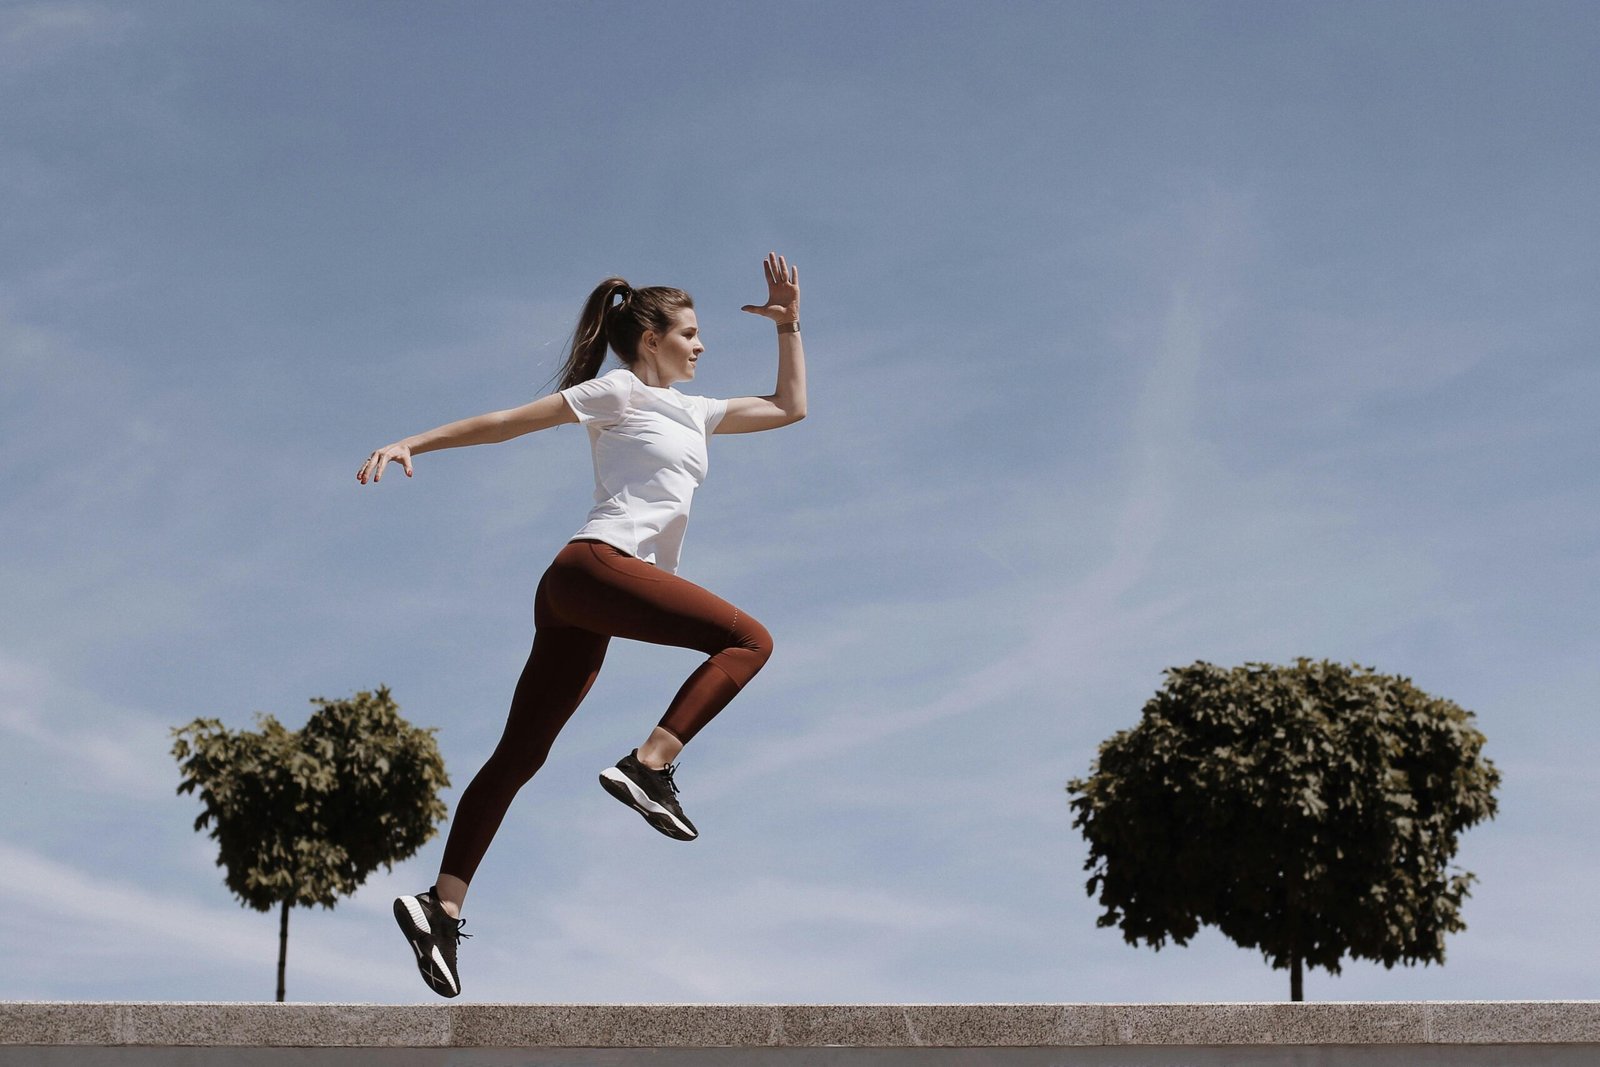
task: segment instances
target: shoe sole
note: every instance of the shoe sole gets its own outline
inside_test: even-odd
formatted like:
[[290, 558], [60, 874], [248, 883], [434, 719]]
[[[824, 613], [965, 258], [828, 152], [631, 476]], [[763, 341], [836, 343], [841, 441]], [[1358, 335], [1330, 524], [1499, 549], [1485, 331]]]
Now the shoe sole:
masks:
[[692, 841], [698, 836], [695, 830], [678, 819], [672, 812], [653, 800], [620, 770], [612, 766], [599, 775], [601, 784], [610, 794], [642, 815], [650, 825], [669, 838], [682, 841]]
[[432, 990], [441, 996], [452, 998], [460, 994], [459, 986], [455, 984], [449, 967], [436, 945], [431, 945], [428, 951], [424, 952], [424, 944], [432, 941], [432, 932], [426, 914], [415, 897], [403, 896], [395, 899], [393, 910], [396, 920], [416, 955], [419, 972]]

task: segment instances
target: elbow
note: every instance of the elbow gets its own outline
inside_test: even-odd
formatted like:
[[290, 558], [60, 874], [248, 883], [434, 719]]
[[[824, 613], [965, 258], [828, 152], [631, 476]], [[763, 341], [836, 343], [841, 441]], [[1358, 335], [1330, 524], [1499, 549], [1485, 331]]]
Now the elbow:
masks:
[[803, 403], [795, 407], [790, 408], [787, 414], [787, 423], [792, 425], [806, 419], [807, 411], [806, 407]]

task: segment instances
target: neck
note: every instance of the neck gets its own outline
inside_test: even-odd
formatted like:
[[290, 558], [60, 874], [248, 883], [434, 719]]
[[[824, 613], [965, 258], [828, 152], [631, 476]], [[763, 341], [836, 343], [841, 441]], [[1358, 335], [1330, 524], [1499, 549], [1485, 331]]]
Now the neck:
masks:
[[660, 388], [669, 388], [674, 382], [661, 373], [658, 368], [641, 358], [635, 362], [629, 369], [640, 381], [649, 386]]

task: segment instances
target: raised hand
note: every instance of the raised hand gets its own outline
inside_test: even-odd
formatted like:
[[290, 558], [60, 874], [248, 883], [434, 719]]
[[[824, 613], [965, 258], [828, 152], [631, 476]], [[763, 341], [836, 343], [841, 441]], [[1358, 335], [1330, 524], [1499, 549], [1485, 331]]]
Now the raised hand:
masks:
[[799, 316], [798, 268], [788, 265], [785, 258], [775, 253], [770, 253], [763, 265], [768, 291], [766, 302], [761, 305], [744, 305], [741, 310], [768, 318], [778, 323], [797, 321]]

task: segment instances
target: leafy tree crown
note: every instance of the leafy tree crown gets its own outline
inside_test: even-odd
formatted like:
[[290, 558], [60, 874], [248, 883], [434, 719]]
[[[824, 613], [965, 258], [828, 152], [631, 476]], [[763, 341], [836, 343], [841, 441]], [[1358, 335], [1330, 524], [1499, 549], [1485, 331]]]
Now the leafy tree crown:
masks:
[[1167, 670], [1165, 684], [1144, 707], [1141, 723], [1104, 741], [1089, 776], [1068, 783], [1075, 823], [1089, 843], [1087, 892], [1104, 908], [1097, 925], [1119, 927], [1129, 944], [1185, 944], [1203, 924], [1213, 925], [1241, 946], [1256, 948], [1278, 969], [1299, 960], [1337, 974], [1342, 956], [1394, 963], [1443, 962], [1446, 934], [1465, 929], [1459, 911], [1474, 875], [1451, 869], [1460, 831], [1495, 814], [1498, 771], [1480, 754], [1485, 741], [1469, 711], [1415, 688], [1410, 679], [1303, 657], [1288, 667], [1257, 663], [1227, 669], [1203, 662]]
[[207, 829], [219, 845], [218, 865], [226, 868], [226, 886], [247, 906], [264, 912], [279, 904], [333, 907], [338, 897], [353, 892], [380, 865], [387, 868], [406, 858], [432, 837], [447, 811], [437, 792], [450, 784], [431, 729], [416, 728], [401, 717], [387, 687], [342, 700], [314, 699], [317, 709], [302, 729], [291, 732], [271, 715], [257, 715], [258, 730], [231, 731], [215, 719], [201, 718], [174, 730], [173, 754], [184, 774], [178, 793], [197, 793], [204, 807], [193, 827]]

